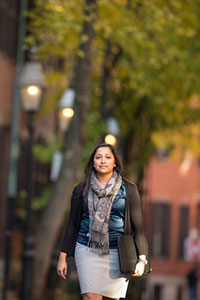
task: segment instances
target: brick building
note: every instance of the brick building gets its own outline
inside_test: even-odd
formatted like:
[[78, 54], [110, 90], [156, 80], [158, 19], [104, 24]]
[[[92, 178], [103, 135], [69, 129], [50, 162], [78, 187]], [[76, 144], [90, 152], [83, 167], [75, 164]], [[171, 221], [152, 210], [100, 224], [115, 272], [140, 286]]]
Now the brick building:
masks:
[[[22, 0], [1, 0], [0, 3], [0, 109], [0, 164], [1, 168], [0, 177], [0, 245], [0, 291], [2, 286], [4, 274], [5, 244], [6, 237], [7, 217], [9, 210], [8, 186], [9, 164], [11, 133], [11, 124], [13, 109], [14, 90], [16, 77], [17, 61], [17, 49], [22, 49], [19, 51], [23, 52], [22, 47], [22, 43], [19, 45], [19, 38], [20, 10], [24, 5], [25, 2], [30, 10], [32, 6], [33, 0], [26, 1]], [[28, 129], [27, 128], [26, 115], [20, 108], [19, 127], [19, 150], [18, 167], [17, 188], [17, 192], [26, 190], [26, 186], [27, 146]], [[12, 262], [12, 268], [11, 277], [19, 278], [19, 276], [15, 276], [21, 267], [21, 255], [23, 248], [23, 232], [16, 227], [16, 218], [13, 218], [13, 224], [12, 241], [15, 246], [11, 248]], [[34, 180], [35, 186], [34, 191], [34, 195], [40, 193], [42, 187], [49, 182], [49, 166], [43, 165], [35, 161], [34, 164]], [[17, 197], [13, 201], [13, 208], [16, 209]], [[24, 27], [24, 31], [26, 32], [26, 27]], [[25, 59], [26, 55], [23, 53]], [[20, 242], [15, 243], [16, 240]]]
[[186, 300], [187, 286], [186, 276], [193, 263], [184, 260], [184, 248], [183, 246], [185, 238], [189, 235], [190, 229], [195, 228], [200, 229], [200, 168], [199, 161], [194, 159], [188, 158], [181, 161], [171, 161], [163, 157], [153, 157], [145, 172], [144, 183], [144, 194], [143, 198], [145, 226], [150, 245], [151, 256], [153, 272], [148, 278], [147, 299], [158, 300]]
[[[9, 154], [10, 136], [11, 117], [12, 111], [12, 105], [13, 89], [15, 77], [16, 54], [17, 44], [18, 17], [19, 13], [19, 1], [15, 0], [11, 1], [1, 1], [0, 4], [0, 108], [0, 163], [1, 167], [0, 182], [0, 208], [1, 206], [0, 215], [0, 244], [4, 246], [4, 236], [6, 220], [7, 179], [8, 173]], [[0, 260], [1, 262], [4, 251], [4, 247], [0, 247]]]

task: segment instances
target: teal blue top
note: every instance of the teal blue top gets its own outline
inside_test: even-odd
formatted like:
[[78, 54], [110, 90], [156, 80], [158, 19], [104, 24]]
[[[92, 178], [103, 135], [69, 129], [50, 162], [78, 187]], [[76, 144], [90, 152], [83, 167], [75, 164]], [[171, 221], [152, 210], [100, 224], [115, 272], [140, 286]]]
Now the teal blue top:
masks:
[[[126, 184], [122, 180], [122, 184], [114, 200], [111, 211], [109, 223], [109, 236], [110, 248], [117, 248], [118, 246], [118, 236], [124, 233], [124, 228], [125, 205], [126, 194], [125, 185]], [[80, 228], [78, 233], [77, 242], [83, 245], [87, 246], [88, 242], [89, 228], [89, 216], [88, 205], [88, 201], [85, 201], [85, 197], [83, 192], [83, 211], [81, 219]]]

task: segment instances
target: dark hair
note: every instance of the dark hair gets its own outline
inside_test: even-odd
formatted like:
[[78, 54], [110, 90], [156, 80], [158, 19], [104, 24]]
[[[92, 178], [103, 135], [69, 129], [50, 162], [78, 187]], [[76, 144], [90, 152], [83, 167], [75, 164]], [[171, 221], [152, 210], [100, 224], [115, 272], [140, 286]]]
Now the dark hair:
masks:
[[85, 193], [86, 199], [87, 199], [89, 187], [90, 182], [90, 178], [92, 170], [94, 170], [93, 163], [94, 165], [94, 157], [96, 153], [97, 149], [101, 148], [102, 147], [108, 147], [111, 151], [115, 159], [115, 166], [116, 164], [115, 170], [121, 175], [122, 179], [123, 179], [135, 185], [133, 182], [127, 179], [123, 170], [122, 167], [119, 157], [114, 147], [110, 144], [104, 143], [102, 143], [97, 146], [96, 147], [92, 153], [88, 161], [85, 166], [85, 182], [86, 184], [85, 189]]

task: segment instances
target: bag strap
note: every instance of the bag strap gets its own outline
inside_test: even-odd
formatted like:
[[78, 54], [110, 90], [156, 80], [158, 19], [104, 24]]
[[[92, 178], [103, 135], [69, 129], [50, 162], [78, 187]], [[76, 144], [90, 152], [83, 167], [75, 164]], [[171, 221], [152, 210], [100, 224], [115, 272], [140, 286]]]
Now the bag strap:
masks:
[[126, 185], [126, 195], [125, 210], [125, 217], [124, 232], [125, 235], [131, 235], [132, 232], [131, 227], [130, 212], [130, 206], [129, 202], [130, 194], [127, 182]]
[[[129, 187], [128, 189], [128, 184], [126, 184], [126, 194], [125, 211], [125, 217], [124, 234], [127, 235], [132, 235], [131, 225], [130, 210], [130, 205], [129, 201], [130, 197], [131, 197]], [[147, 251], [146, 257], [148, 262], [145, 266], [144, 274], [147, 274], [151, 272], [152, 270], [150, 265], [149, 256], [148, 252]]]

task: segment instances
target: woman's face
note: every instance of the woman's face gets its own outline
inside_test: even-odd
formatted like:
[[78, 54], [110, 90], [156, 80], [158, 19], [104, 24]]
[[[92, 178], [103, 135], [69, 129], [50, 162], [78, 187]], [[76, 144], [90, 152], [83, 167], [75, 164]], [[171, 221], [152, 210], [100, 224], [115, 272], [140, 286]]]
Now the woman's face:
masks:
[[98, 148], [94, 156], [94, 167], [98, 173], [103, 175], [104, 174], [112, 173], [115, 166], [115, 159], [113, 154], [109, 147], [102, 147]]

